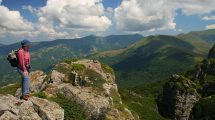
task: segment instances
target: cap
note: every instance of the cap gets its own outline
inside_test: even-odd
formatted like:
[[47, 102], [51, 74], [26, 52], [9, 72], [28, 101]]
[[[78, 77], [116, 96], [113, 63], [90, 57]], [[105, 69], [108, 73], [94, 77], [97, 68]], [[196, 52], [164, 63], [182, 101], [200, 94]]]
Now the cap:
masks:
[[30, 41], [26, 39], [24, 39], [21, 43], [22, 46], [29, 46], [30, 45]]

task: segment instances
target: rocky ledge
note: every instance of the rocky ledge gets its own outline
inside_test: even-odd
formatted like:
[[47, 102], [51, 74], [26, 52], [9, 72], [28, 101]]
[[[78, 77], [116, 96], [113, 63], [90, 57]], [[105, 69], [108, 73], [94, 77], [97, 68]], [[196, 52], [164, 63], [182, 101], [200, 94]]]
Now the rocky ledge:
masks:
[[[46, 96], [45, 98], [55, 97], [59, 95], [59, 94], [63, 96], [68, 100], [77, 104], [80, 105], [87, 119], [94, 120], [100, 120], [104, 119], [113, 120], [133, 120], [135, 119], [132, 114], [130, 110], [127, 109], [123, 104], [121, 100], [120, 94], [118, 92], [118, 88], [115, 82], [115, 76], [113, 70], [108, 66], [103, 64], [98, 61], [94, 60], [83, 59], [81, 60], [67, 60], [61, 63], [55, 65], [53, 69], [47, 74], [42, 71], [35, 71], [30, 73], [30, 91], [34, 94], [42, 93]], [[33, 97], [28, 101], [22, 104], [28, 104], [29, 108], [37, 112], [31, 112], [36, 117], [44, 119], [48, 118], [49, 120], [49, 115], [53, 117], [57, 120], [62, 118], [59, 117], [63, 115], [63, 110], [56, 104], [55, 108], [50, 108], [51, 111], [46, 111], [47, 108], [40, 110], [41, 107], [37, 105], [35, 101], [42, 101], [47, 102], [47, 100], [42, 99]], [[16, 90], [15, 96], [19, 97], [21, 92], [20, 88]], [[13, 112], [8, 111], [4, 114], [9, 114], [9, 112], [13, 115], [15, 114]], [[57, 106], [59, 107], [59, 112], [52, 111], [53, 109], [58, 111]], [[18, 100], [16, 97], [8, 96], [13, 98], [14, 100]], [[23, 111], [23, 107], [20, 107], [21, 111]], [[16, 117], [23, 116], [18, 114]], [[1, 116], [6, 115], [0, 114]], [[52, 104], [56, 103], [50, 102]], [[43, 105], [42, 103], [38, 105]], [[17, 108], [17, 106], [14, 107]], [[31, 116], [31, 114], [28, 115]]]
[[53, 102], [43, 99], [35, 97], [31, 97], [28, 101], [21, 100], [11, 95], [0, 95], [0, 120], [63, 120], [64, 118], [64, 111], [57, 103]]

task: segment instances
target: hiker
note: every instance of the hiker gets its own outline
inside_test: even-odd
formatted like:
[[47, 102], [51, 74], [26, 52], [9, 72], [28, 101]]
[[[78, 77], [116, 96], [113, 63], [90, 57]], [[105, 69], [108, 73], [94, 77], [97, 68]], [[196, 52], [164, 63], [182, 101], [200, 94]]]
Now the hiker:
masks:
[[21, 99], [28, 100], [29, 98], [29, 76], [28, 76], [30, 68], [31, 68], [30, 63], [30, 54], [28, 50], [29, 48], [30, 42], [28, 40], [24, 40], [21, 42], [21, 46], [23, 46], [18, 50], [17, 55], [19, 63], [18, 61], [18, 63], [17, 70], [20, 75], [21, 75], [22, 81], [22, 94]]

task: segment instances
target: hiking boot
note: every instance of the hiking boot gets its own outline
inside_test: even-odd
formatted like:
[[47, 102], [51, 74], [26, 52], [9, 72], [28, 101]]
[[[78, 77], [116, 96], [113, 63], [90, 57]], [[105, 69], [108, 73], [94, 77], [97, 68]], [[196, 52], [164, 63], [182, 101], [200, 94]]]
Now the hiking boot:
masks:
[[19, 98], [27, 101], [28, 100], [30, 96], [28, 95], [24, 95]]

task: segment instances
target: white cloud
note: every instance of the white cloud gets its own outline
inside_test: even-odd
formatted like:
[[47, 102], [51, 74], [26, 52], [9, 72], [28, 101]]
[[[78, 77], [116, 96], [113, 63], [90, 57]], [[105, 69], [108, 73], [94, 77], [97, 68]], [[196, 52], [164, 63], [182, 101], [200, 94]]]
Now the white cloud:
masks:
[[173, 1], [174, 5], [177, 4], [177, 7], [181, 8], [184, 14], [185, 13], [187, 15], [192, 15], [196, 14], [199, 15], [203, 14], [210, 13], [215, 10], [215, 0], [170, 0], [168, 1]]
[[[37, 35], [37, 33], [33, 24], [22, 17], [19, 11], [13, 10], [11, 10], [1, 4], [0, 5], [0, 38], [4, 40], [6, 39], [13, 38], [13, 42], [15, 42], [19, 38], [23, 38], [23, 39], [27, 37], [31, 37]], [[0, 4], [2, 1], [3, 0], [0, 0]]]
[[114, 20], [116, 24], [117, 29], [120, 31], [135, 31], [137, 32], [146, 31], [162, 30], [169, 29], [176, 29], [176, 24], [174, 20], [176, 15], [177, 15], [177, 10], [181, 9], [184, 14], [188, 16], [189, 15], [199, 15], [208, 14], [214, 11], [215, 9], [215, 0], [198, 0], [200, 1], [194, 0], [158, 0], [123, 0], [120, 6], [116, 7], [114, 11]]
[[[59, 0], [47, 0], [47, 4], [44, 6], [39, 8], [35, 8], [29, 5], [21, 7], [24, 10], [28, 10], [35, 18], [37, 22], [32, 23], [27, 20], [21, 15], [19, 11], [11, 10], [1, 4], [2, 0], [0, 0], [0, 37], [4, 37], [7, 38], [8, 36], [16, 38], [17, 36], [26, 37], [37, 39], [43, 38], [42, 40], [54, 39], [61, 38], [78, 38], [90, 34], [104, 35], [105, 34], [117, 34], [116, 32], [123, 34], [124, 33], [133, 33], [137, 32], [144, 33], [146, 32], [151, 34], [156, 33], [161, 33], [166, 30], [169, 31], [175, 31], [180, 32], [184, 31], [176, 27], [175, 18], [177, 15], [177, 10], [181, 10], [184, 15], [199, 15], [199, 17], [204, 16], [201, 20], [215, 20], [215, 16], [211, 14], [215, 9], [215, 0], [147, 0], [122, 0], [122, 3], [116, 8], [104, 8], [102, 0], [61, 0], [59, 3]], [[215, 28], [214, 25], [209, 25], [205, 28], [210, 29]]]
[[24, 10], [28, 10], [30, 13], [35, 14], [37, 13], [38, 9], [35, 8], [30, 5], [24, 6], [26, 5], [22, 6], [23, 11]]
[[173, 29], [175, 28], [174, 17], [175, 16], [174, 7], [171, 7], [166, 4], [166, 0], [158, 0], [160, 1], [154, 0], [124, 0], [120, 6], [115, 9], [115, 19], [117, 27], [119, 30], [130, 31], [142, 31], [161, 28]]
[[4, 6], [0, 6], [0, 28], [3, 29], [10, 31], [23, 31], [32, 30], [34, 29], [32, 24], [26, 20], [20, 15], [19, 11], [12, 11], [8, 9], [8, 8]]
[[202, 17], [202, 20], [207, 20], [205, 21], [211, 20], [215, 20], [215, 16], [206, 16]]
[[45, 6], [39, 10], [38, 16], [41, 17], [47, 21], [52, 22], [53, 25], [61, 27], [75, 30], [88, 31], [104, 31], [108, 29], [112, 24], [110, 20], [105, 15], [104, 17], [105, 8], [103, 7], [102, 0], [83, 0], [79, 1], [75, 0], [61, 0], [61, 2], [60, 2], [56, 0], [48, 0], [46, 6]]
[[215, 24], [210, 24], [212, 25], [208, 25], [207, 24], [206, 29], [215, 29]]
[[42, 17], [39, 18], [39, 23], [37, 24], [39, 24], [37, 29], [38, 29], [41, 35], [45, 36], [50, 39], [65, 38], [69, 36], [70, 35], [66, 32], [57, 32], [54, 27], [52, 21], [47, 21], [46, 18]]

